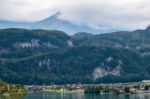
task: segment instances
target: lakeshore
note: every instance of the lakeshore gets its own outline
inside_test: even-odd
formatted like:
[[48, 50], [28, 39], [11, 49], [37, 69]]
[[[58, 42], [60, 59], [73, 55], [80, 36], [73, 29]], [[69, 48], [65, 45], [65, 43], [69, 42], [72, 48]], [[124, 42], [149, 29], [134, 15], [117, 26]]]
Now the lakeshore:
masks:
[[25, 86], [26, 88], [29, 92], [34, 91], [41, 91], [48, 92], [65, 93], [75, 93], [79, 92], [86, 93], [90, 93], [107, 94], [139, 94], [150, 93], [150, 82], [148, 81], [143, 81], [139, 82], [129, 83], [124, 83], [108, 84], [74, 84], [58, 85], [52, 85], [36, 86], [37, 85], [29, 86]]

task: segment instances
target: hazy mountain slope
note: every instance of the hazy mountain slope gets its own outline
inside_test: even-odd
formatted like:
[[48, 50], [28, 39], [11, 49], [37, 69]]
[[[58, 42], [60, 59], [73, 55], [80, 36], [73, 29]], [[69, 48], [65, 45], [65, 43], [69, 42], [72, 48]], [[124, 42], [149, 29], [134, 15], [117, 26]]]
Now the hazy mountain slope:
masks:
[[80, 25], [78, 25], [70, 21], [69, 21], [62, 19], [58, 18], [62, 15], [60, 14], [62, 13], [58, 12], [53, 15], [47, 18], [37, 22], [16, 22], [8, 21], [0, 20], [0, 29], [13, 28], [18, 28], [33, 29], [39, 29], [54, 30], [60, 30], [66, 32], [68, 34], [73, 34], [78, 32], [82, 32], [95, 33], [93, 34], [98, 33], [106, 33], [116, 31], [120, 29], [115, 29], [107, 27], [107, 29], [105, 29], [101, 27], [97, 28], [99, 29], [90, 26], [86, 24]]
[[[148, 29], [142, 30], [138, 30], [131, 32], [124, 32], [126, 31], [117, 32], [106, 34], [94, 35], [85, 39], [85, 38], [80, 39], [80, 41], [78, 40], [77, 35], [73, 35], [72, 37], [74, 41], [74, 43], [75, 43], [79, 46], [108, 46], [123, 48], [130, 49], [138, 51], [143, 55], [149, 55], [150, 49], [150, 27], [146, 28]], [[85, 35], [84, 33], [83, 35]], [[81, 38], [81, 35], [80, 36]]]
[[49, 29], [60, 30], [65, 32], [69, 34], [71, 34], [79, 32], [83, 32], [96, 33], [106, 33], [112, 31], [117, 31], [115, 30], [110, 30], [112, 29], [108, 30], [110, 29], [106, 30], [93, 28], [87, 25], [78, 25], [69, 21], [68, 21], [58, 18], [62, 15], [60, 14], [62, 13], [58, 12], [57, 13], [43, 20], [36, 23], [33, 27], [37, 29], [40, 28], [44, 29], [48, 29], [49, 31]]
[[23, 28], [30, 29], [30, 27], [31, 27], [33, 23], [25, 22], [16, 22], [3, 20], [0, 20], [0, 29], [13, 28]]

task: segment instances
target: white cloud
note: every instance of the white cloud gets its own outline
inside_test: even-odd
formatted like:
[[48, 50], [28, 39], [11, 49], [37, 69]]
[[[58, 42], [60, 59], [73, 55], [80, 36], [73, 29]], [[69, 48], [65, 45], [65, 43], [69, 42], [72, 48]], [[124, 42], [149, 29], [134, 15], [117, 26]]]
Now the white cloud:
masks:
[[140, 28], [144, 28], [148, 25], [150, 24], [150, 15], [149, 10], [150, 12], [150, 5], [149, 7], [150, 1], [148, 0], [85, 0], [35, 0], [0, 0], [0, 19], [10, 20], [25, 21], [37, 21], [45, 18], [53, 14], [58, 11], [62, 12], [62, 16], [60, 18], [73, 21], [74, 22], [78, 24], [88, 24], [92, 26], [115, 26], [121, 28], [133, 29]]

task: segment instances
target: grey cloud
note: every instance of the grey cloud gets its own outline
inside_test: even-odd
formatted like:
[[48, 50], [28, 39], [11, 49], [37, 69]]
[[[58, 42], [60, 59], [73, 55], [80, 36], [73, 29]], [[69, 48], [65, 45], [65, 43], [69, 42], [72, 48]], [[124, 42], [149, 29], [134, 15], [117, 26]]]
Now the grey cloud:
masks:
[[4, 0], [0, 0], [0, 14], [0, 19], [20, 21], [37, 21], [45, 18], [49, 16], [58, 11], [62, 13], [61, 19], [63, 19], [75, 22], [77, 24], [90, 24], [88, 25], [95, 27], [104, 26], [119, 27], [117, 28], [134, 29], [140, 28], [142, 29], [146, 27], [146, 26], [150, 24], [150, 15], [149, 13], [150, 9], [150, 5], [149, 7], [150, 1], [148, 0], [85, 0], [52, 0]]

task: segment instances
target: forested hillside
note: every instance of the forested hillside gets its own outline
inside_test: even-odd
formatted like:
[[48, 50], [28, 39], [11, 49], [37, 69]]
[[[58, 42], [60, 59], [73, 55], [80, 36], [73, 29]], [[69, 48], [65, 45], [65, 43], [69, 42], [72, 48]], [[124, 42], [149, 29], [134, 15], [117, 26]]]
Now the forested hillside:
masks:
[[61, 31], [53, 30], [37, 30], [15, 29], [4, 29], [0, 30], [0, 78], [5, 81], [10, 83], [25, 84], [49, 84], [53, 83], [57, 84], [72, 83], [99, 83], [106, 82], [104, 83], [120, 82], [139, 81], [145, 79], [150, 79], [150, 38], [150, 29], [149, 27], [145, 30], [139, 30], [131, 32], [120, 32], [105, 34], [94, 35], [87, 33], [78, 33], [74, 35], [70, 36]]

